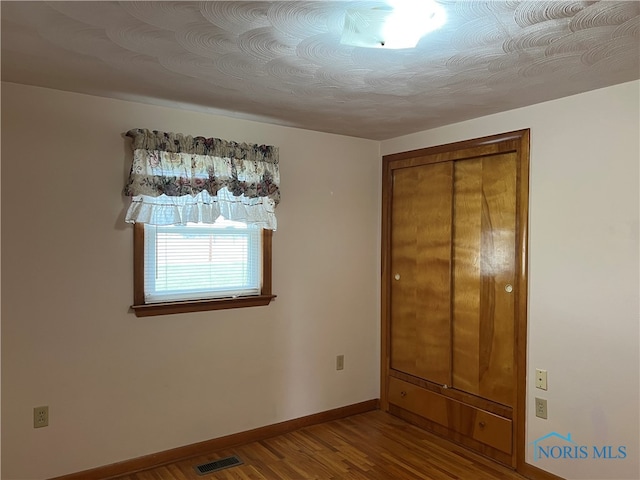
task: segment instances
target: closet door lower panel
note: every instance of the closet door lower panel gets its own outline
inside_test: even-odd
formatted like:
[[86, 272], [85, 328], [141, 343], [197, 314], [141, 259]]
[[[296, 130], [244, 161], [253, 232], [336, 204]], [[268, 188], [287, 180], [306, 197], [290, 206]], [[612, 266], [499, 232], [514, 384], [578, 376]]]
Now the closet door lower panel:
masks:
[[515, 395], [514, 349], [515, 293], [517, 157], [515, 153], [504, 153], [456, 162], [454, 180], [453, 285], [453, 387], [508, 406], [513, 406]]
[[[512, 454], [512, 421], [481, 409], [473, 407], [436, 393], [402, 381], [395, 378], [390, 378], [389, 387], [389, 400], [391, 404], [418, 415], [430, 421], [447, 428], [451, 434], [448, 438], [459, 439], [456, 434], [460, 434], [479, 443], [489, 446], [507, 454]], [[470, 446], [482, 451], [477, 445], [466, 443]]]
[[453, 162], [445, 162], [397, 169], [393, 171], [391, 235], [391, 277], [390, 368], [441, 384], [451, 385], [451, 232], [453, 171]]

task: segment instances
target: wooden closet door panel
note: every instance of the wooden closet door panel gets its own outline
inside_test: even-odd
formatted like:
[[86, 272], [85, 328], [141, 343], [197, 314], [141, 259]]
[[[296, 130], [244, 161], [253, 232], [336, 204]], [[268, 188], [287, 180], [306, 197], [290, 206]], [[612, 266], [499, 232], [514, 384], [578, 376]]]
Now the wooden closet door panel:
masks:
[[451, 384], [451, 299], [450, 295], [451, 279], [451, 234], [453, 167], [452, 161], [398, 169], [393, 171], [391, 219], [391, 296], [390, 301], [391, 315], [390, 368], [441, 384]]
[[512, 407], [515, 396], [515, 356], [514, 339], [515, 317], [515, 291], [507, 292], [509, 285], [514, 286], [516, 278], [516, 216], [517, 158], [515, 153], [506, 153], [457, 162], [455, 166], [454, 189], [453, 276], [453, 387]]

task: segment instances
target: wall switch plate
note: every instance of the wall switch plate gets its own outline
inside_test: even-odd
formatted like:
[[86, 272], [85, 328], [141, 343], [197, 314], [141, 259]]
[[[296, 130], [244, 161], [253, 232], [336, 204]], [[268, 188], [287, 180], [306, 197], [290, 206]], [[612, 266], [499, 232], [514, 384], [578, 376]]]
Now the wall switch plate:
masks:
[[33, 418], [34, 428], [39, 428], [48, 426], [49, 420], [49, 415], [48, 406], [43, 406], [39, 407], [35, 407], [33, 410]]
[[547, 371], [545, 370], [540, 369], [536, 369], [535, 385], [537, 389], [547, 390]]
[[336, 358], [336, 370], [343, 370], [344, 368], [344, 355], [338, 355]]
[[536, 396], [535, 401], [536, 417], [544, 419], [547, 419], [547, 401], [546, 399], [538, 398]]

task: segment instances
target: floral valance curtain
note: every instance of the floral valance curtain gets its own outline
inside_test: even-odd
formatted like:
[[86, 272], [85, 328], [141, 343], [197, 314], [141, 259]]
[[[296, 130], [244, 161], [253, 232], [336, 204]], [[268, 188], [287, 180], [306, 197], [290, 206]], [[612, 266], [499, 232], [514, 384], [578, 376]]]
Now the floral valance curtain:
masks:
[[278, 155], [278, 147], [231, 142], [214, 138], [195, 137], [174, 133], [134, 129], [125, 134], [132, 138], [133, 160], [129, 179], [124, 191], [125, 195], [133, 197], [125, 220], [130, 223], [145, 223], [159, 225], [181, 225], [191, 222], [213, 223], [221, 215], [227, 219], [260, 226], [267, 229], [276, 230], [275, 208], [280, 201]]

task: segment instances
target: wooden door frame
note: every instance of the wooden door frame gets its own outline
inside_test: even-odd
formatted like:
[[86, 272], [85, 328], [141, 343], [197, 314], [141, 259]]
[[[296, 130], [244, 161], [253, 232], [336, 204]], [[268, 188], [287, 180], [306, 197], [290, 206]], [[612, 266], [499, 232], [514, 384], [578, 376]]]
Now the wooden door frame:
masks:
[[517, 180], [518, 184], [516, 238], [516, 280], [515, 315], [516, 313], [514, 348], [516, 386], [513, 410], [514, 434], [512, 465], [520, 473], [530, 478], [545, 480], [560, 478], [526, 463], [527, 332], [528, 278], [528, 238], [530, 139], [530, 129], [524, 129], [511, 132], [383, 156], [382, 185], [381, 292], [381, 377], [380, 408], [385, 411], [389, 411], [388, 388], [388, 380], [390, 368], [390, 303], [389, 299], [391, 278], [389, 249], [391, 244], [390, 217], [391, 212], [392, 170], [400, 165], [407, 167], [431, 162], [426, 158], [437, 154], [439, 159], [433, 161], [445, 161], [465, 158], [465, 150], [481, 148], [488, 155], [500, 150], [506, 143], [517, 155]]

